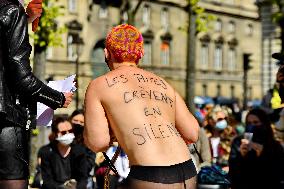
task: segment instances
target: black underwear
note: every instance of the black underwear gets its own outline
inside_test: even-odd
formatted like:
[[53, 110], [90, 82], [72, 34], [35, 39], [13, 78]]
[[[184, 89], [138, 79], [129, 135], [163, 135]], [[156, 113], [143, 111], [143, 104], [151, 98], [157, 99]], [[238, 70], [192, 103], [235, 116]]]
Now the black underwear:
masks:
[[197, 175], [196, 169], [192, 160], [190, 158], [190, 160], [177, 164], [169, 166], [135, 166], [137, 165], [131, 166], [130, 172], [127, 178], [141, 180], [151, 182], [167, 184], [179, 183], [183, 183], [184, 181], [189, 179]]

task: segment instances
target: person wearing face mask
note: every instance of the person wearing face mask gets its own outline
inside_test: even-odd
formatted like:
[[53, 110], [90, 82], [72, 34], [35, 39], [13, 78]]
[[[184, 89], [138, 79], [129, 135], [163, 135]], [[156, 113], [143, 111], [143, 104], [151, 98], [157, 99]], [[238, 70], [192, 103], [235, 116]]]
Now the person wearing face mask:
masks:
[[41, 153], [40, 153], [41, 164], [42, 178], [43, 180], [42, 189], [67, 189], [71, 188], [82, 189], [86, 189], [88, 176], [88, 168], [87, 159], [86, 155], [85, 150], [81, 145], [73, 143], [75, 136], [73, 132], [72, 126], [70, 122], [66, 119], [62, 117], [57, 117], [53, 122], [51, 128], [55, 139], [45, 146], [40, 149]]
[[212, 163], [222, 167], [223, 170], [228, 171], [228, 160], [230, 151], [230, 147], [232, 139], [235, 135], [236, 133], [232, 127], [228, 124], [227, 119], [229, 115], [227, 111], [223, 108], [219, 106], [215, 106], [212, 110], [207, 116], [206, 118], [208, 123], [205, 127], [206, 132], [209, 139], [210, 146], [212, 158]]
[[[251, 109], [246, 116], [246, 130], [244, 135], [235, 138], [232, 144], [229, 160], [229, 174], [231, 182], [231, 189], [249, 189], [253, 188], [262, 189], [283, 189], [284, 173], [283, 175], [284, 165], [284, 151], [280, 143], [274, 139], [273, 132], [269, 118], [269, 117], [265, 111], [260, 109]], [[251, 137], [244, 137], [249, 136]]]
[[81, 109], [77, 109], [75, 110], [74, 110], [68, 120], [72, 123], [73, 132], [75, 136], [74, 143], [75, 143], [82, 146], [82, 148], [85, 150], [86, 158], [87, 156], [88, 168], [89, 175], [88, 180], [87, 189], [92, 189], [94, 188], [96, 184], [94, 180], [95, 176], [96, 162], [95, 164], [96, 157], [96, 153], [95, 153], [85, 146], [84, 141], [83, 135], [84, 127], [84, 111]]
[[84, 113], [82, 109], [77, 109], [75, 110], [74, 110], [68, 119], [71, 123], [72, 124], [73, 130], [75, 137], [75, 142], [80, 144], [84, 144], [84, 140], [82, 135], [84, 128]]

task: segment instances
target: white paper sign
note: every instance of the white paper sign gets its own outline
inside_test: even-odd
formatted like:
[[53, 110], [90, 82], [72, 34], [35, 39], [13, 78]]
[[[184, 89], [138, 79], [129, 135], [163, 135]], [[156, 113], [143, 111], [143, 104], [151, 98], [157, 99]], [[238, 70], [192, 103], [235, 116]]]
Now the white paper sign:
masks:
[[[52, 121], [54, 113], [54, 110], [47, 106], [43, 104], [38, 102], [37, 105], [37, 125], [40, 126], [51, 126]], [[75, 74], [68, 77], [63, 80], [50, 81], [47, 85], [53, 89], [54, 89], [61, 92], [72, 92], [76, 91], [74, 80], [76, 76], [76, 74]]]

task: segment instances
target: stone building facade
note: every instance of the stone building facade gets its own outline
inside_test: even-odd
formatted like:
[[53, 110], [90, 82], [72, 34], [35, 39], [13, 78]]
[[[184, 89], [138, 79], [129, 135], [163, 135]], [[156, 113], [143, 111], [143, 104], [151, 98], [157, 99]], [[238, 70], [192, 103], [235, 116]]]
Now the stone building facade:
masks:
[[[201, 0], [199, 5], [203, 7], [206, 13], [214, 15], [216, 19], [210, 23], [208, 31], [199, 33], [196, 37], [196, 76], [195, 95], [212, 97], [221, 96], [231, 98], [233, 97], [242, 100], [243, 96], [243, 61], [242, 57], [244, 53], [251, 53], [252, 65], [253, 69], [249, 70], [248, 81], [248, 96], [250, 99], [261, 98], [261, 47], [261, 43], [260, 22], [256, 6], [252, 0], [243, 1], [239, 0]], [[184, 97], [187, 90], [185, 83], [186, 78], [187, 36], [187, 32], [183, 28], [187, 25], [188, 15], [186, 7], [188, 1], [184, 0], [174, 0], [170, 1], [162, 0], [144, 0], [138, 10], [135, 19], [135, 26], [140, 29], [144, 37], [145, 43], [145, 55], [141, 61], [140, 66], [146, 69], [154, 72], [166, 79]], [[121, 1], [95, 0], [62, 0], [57, 2], [66, 7], [64, 15], [58, 19], [58, 25], [76, 26], [81, 27], [80, 35], [84, 41], [84, 47], [82, 53], [79, 57], [79, 83], [79, 107], [81, 108], [83, 103], [85, 91], [90, 80], [104, 73], [108, 70], [104, 62], [104, 57], [103, 50], [105, 37], [110, 28], [127, 19], [127, 15], [119, 10]], [[47, 54], [46, 78], [51, 77], [54, 79], [62, 79], [71, 73], [75, 73], [76, 67], [76, 54], [71, 45], [73, 34], [73, 30], [68, 30], [68, 32], [62, 36], [64, 47], [48, 49]], [[57, 110], [57, 114], [70, 113], [76, 106], [66, 109]], [[130, 0], [134, 7], [137, 4], [138, 0]]]
[[244, 95], [243, 92], [243, 54], [251, 54], [250, 58], [251, 60], [250, 64], [253, 68], [248, 71], [248, 81], [247, 96], [249, 100], [256, 99], [260, 99], [262, 95], [261, 91], [261, 41], [260, 22], [257, 10], [257, 8], [252, 0], [243, 1], [237, 0], [202, 0], [199, 5], [204, 8], [208, 14], [214, 15], [215, 19], [210, 23], [208, 32], [201, 32], [197, 35], [196, 44], [196, 94], [214, 97], [215, 96], [221, 96], [229, 98], [237, 98], [242, 100]]
[[277, 61], [270, 56], [274, 53], [280, 52], [281, 48], [280, 33], [280, 29], [275, 22], [272, 21], [272, 16], [275, 11], [277, 11], [276, 7], [272, 6], [270, 0], [257, 0], [256, 3], [257, 4], [259, 8], [259, 12], [261, 20], [261, 36], [262, 46], [261, 51], [262, 57], [262, 92], [265, 94], [268, 90], [272, 88], [275, 83], [276, 77], [276, 73], [278, 69], [278, 67], [276, 64]]

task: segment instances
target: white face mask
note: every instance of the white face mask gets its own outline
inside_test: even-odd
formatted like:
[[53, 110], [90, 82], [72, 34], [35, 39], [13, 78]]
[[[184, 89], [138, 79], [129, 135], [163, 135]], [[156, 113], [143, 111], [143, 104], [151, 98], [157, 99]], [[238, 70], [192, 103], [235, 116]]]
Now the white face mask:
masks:
[[56, 140], [65, 145], [70, 145], [72, 143], [74, 138], [75, 138], [75, 135], [72, 133], [67, 133], [67, 134], [57, 137]]

